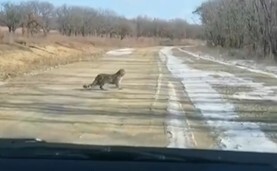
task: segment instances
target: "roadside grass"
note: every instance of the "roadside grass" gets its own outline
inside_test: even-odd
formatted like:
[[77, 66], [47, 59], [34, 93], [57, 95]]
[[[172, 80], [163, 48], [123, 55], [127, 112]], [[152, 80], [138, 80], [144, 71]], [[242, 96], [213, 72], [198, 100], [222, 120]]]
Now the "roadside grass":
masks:
[[79, 61], [83, 59], [90, 58], [101, 55], [102, 54], [109, 49], [132, 47], [141, 48], [157, 46], [177, 45], [182, 46], [190, 45], [196, 42], [195, 40], [172, 40], [160, 38], [148, 38], [142, 37], [138, 38], [134, 37], [128, 37], [122, 40], [118, 38], [100, 37], [89, 36], [85, 37], [79, 36], [72, 36], [70, 37], [59, 34], [56, 30], [51, 30], [49, 34], [45, 36], [41, 33], [30, 37], [22, 36], [22, 31], [20, 27], [13, 33], [9, 33], [7, 27], [0, 27], [0, 80], [4, 80], [36, 70], [43, 70], [52, 67]]
[[244, 49], [222, 48], [223, 47], [211, 47], [204, 45], [196, 45], [198, 46], [190, 47], [183, 47], [183, 49], [191, 51], [195, 53], [199, 53], [200, 55], [207, 54], [214, 57], [229, 60], [252, 60], [258, 62], [256, 63], [272, 64], [276, 64], [275, 61], [274, 61], [264, 58], [261, 50], [253, 51], [249, 48], [245, 47]]
[[[48, 45], [44, 47], [34, 48], [29, 48], [23, 49], [16, 46], [12, 46], [13, 51], [4, 51], [0, 50], [1, 54], [0, 55], [0, 76], [1, 80], [5, 80], [10, 78], [28, 73], [35, 70], [43, 70], [52, 67], [67, 64], [73, 62], [79, 61], [88, 58], [92, 58], [102, 54], [104, 51], [104, 49], [98, 48], [90, 48], [87, 52], [76, 49], [68, 48], [61, 46]], [[7, 47], [11, 48], [11, 45], [0, 45], [0, 49]]]
[[73, 62], [79, 61], [88, 58], [93, 58], [100, 55], [109, 48], [107, 47], [94, 46], [85, 39], [69, 38], [60, 35], [55, 33], [51, 33], [48, 37], [44, 37], [40, 35], [30, 38], [24, 38], [17, 32], [13, 34], [10, 34], [4, 31], [0, 31], [0, 80], [5, 80], [13, 77], [22, 75], [31, 72], [35, 70], [44, 70], [48, 68], [66, 64]]

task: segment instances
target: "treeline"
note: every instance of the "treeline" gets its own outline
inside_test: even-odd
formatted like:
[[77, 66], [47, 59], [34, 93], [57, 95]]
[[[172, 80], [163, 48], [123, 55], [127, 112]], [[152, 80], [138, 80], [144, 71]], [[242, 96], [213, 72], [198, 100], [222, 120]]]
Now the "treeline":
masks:
[[254, 52], [259, 52], [256, 54], [261, 54], [261, 57], [265, 57], [277, 60], [277, 0], [210, 0], [204, 3], [194, 12], [200, 15], [203, 25], [204, 25], [205, 37], [208, 41], [210, 45], [219, 46], [230, 48], [247, 48]]
[[45, 36], [53, 29], [58, 30], [61, 34], [69, 36], [75, 36], [79, 35], [86, 36], [90, 35], [94, 36], [109, 37], [114, 37], [123, 39], [127, 36], [134, 37], [157, 37], [174, 39], [193, 38], [201, 38], [201, 26], [188, 24], [185, 20], [179, 19], [169, 20], [165, 20], [140, 16], [133, 19], [128, 19], [115, 13], [115, 12], [108, 10], [100, 10], [88, 7], [70, 6], [65, 5], [57, 7], [48, 2], [36, 1], [26, 1], [18, 4], [7, 2], [1, 4], [0, 17], [0, 24], [9, 28], [9, 32], [13, 32], [21, 26], [23, 34], [30, 36], [40, 32], [43, 32]]

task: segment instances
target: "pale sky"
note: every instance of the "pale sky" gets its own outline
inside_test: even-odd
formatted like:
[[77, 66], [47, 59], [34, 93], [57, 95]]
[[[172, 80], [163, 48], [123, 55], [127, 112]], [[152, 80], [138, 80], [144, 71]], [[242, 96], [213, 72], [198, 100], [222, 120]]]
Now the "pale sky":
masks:
[[[139, 15], [146, 15], [152, 17], [162, 18], [163, 19], [182, 18], [186, 19], [189, 23], [199, 22], [198, 17], [192, 14], [196, 7], [206, 0], [45, 0], [57, 6], [64, 4], [72, 5], [87, 6], [96, 8], [109, 9], [114, 11], [121, 15], [131, 18], [135, 17]], [[15, 2], [20, 2], [24, 0], [9, 0]], [[6, 2], [6, 0], [0, 0], [0, 2]]]

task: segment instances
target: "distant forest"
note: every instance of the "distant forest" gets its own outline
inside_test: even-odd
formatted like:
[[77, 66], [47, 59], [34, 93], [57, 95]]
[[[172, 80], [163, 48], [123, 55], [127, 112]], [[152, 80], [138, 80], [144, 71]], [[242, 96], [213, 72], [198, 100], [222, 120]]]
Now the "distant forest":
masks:
[[141, 16], [131, 19], [121, 16], [110, 10], [103, 10], [87, 7], [74, 6], [64, 5], [56, 7], [52, 4], [48, 2], [36, 1], [27, 1], [19, 3], [15, 3], [5, 2], [1, 4], [0, 13], [0, 25], [8, 27], [9, 32], [14, 32], [18, 28], [22, 28], [22, 33], [31, 36], [42, 31], [45, 36], [52, 30], [57, 30], [62, 34], [68, 36], [89, 36], [108, 37], [122, 39], [129, 37], [147, 37], [177, 39], [206, 39], [209, 46], [219, 46], [225, 48], [246, 49], [254, 55], [260, 58], [277, 59], [277, 0], [207, 0], [198, 7], [193, 13], [201, 17], [201, 25], [189, 24], [185, 19], [178, 19], [166, 20], [145, 16]]
[[64, 5], [57, 7], [48, 2], [36, 1], [27, 1], [19, 3], [14, 3], [6, 2], [1, 4], [0, 19], [0, 25], [9, 27], [9, 32], [14, 32], [17, 28], [21, 27], [24, 34], [30, 35], [34, 35], [42, 30], [45, 36], [48, 34], [50, 30], [58, 30], [61, 34], [69, 36], [78, 36], [76, 35], [86, 36], [90, 35], [93, 36], [110, 37], [123, 39], [128, 36], [133, 37], [155, 37], [175, 39], [194, 38], [200, 38], [200, 35], [202, 27], [198, 25], [192, 25], [182, 19], [178, 19], [166, 20], [144, 16], [139, 16], [133, 19], [128, 19], [110, 10], [102, 10], [86, 7]]
[[226, 48], [235, 48], [239, 49], [244, 48], [261, 58], [275, 59], [277, 62], [277, 0], [212, 0], [205, 2], [193, 12], [201, 16], [202, 23], [205, 37], [210, 45], [215, 46], [220, 46]]

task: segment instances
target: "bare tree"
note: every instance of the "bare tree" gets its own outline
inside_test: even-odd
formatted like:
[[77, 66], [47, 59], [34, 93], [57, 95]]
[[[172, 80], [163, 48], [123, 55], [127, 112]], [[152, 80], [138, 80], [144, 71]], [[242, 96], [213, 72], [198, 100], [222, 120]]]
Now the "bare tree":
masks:
[[47, 34], [51, 29], [54, 19], [54, 15], [55, 15], [54, 11], [55, 7], [50, 3], [49, 2], [33, 1], [25, 1], [27, 2], [23, 2], [20, 4], [22, 11], [21, 13], [22, 17], [22, 27], [24, 31], [25, 27], [27, 29], [29, 33], [33, 34], [35, 32], [40, 32], [41, 29], [46, 37]]
[[183, 39], [193, 35], [198, 35], [194, 30], [194, 34], [186, 34], [190, 31], [193, 32], [193, 29], [198, 30], [195, 28], [202, 28], [198, 25], [194, 25], [192, 28], [186, 21], [181, 19], [165, 20], [144, 16], [140, 16], [134, 19], [127, 19], [115, 13], [114, 11], [97, 9], [87, 7], [71, 6], [63, 5], [55, 8], [52, 3], [40, 1], [25, 1], [17, 5], [13, 3], [3, 3], [0, 12], [0, 20], [2, 24], [8, 26], [10, 32], [21, 26], [23, 34], [34, 35], [34, 34], [43, 32], [45, 37], [51, 29], [56, 29], [64, 35], [71, 36], [87, 36], [91, 35], [96, 36], [116, 38], [123, 39], [129, 36], [162, 38], [179, 39]]
[[39, 2], [38, 5], [38, 14], [37, 14], [40, 19], [40, 22], [42, 26], [43, 31], [45, 35], [50, 31], [51, 25], [52, 23], [51, 22], [54, 16], [53, 17], [54, 13], [53, 14], [54, 10], [54, 6], [51, 3], [47, 2]]
[[200, 15], [203, 24], [205, 29], [205, 35], [208, 41], [215, 45], [219, 45], [223, 47], [240, 48], [251, 47], [253, 51], [259, 52], [262, 48], [263, 56], [267, 56], [268, 58], [276, 60], [277, 52], [276, 28], [277, 28], [277, 0], [211, 0], [204, 3], [194, 12]]
[[123, 40], [126, 36], [131, 34], [132, 31], [131, 30], [130, 22], [124, 18], [123, 18], [119, 21], [118, 26], [118, 34], [120, 35], [120, 39]]
[[20, 26], [21, 20], [20, 6], [18, 5], [7, 2], [1, 4], [0, 18], [0, 22], [9, 28], [9, 32], [15, 32], [16, 29]]

